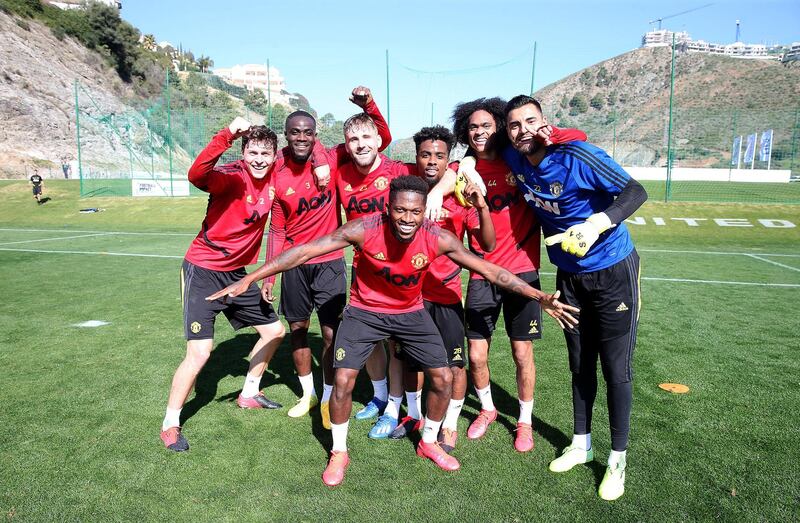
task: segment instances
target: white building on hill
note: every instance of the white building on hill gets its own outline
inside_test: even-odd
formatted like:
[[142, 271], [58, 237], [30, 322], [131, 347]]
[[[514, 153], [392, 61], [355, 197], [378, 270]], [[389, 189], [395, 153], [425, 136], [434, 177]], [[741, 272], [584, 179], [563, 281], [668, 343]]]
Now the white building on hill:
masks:
[[268, 74], [266, 65], [260, 64], [245, 64], [243, 65], [238, 65], [228, 68], [215, 68], [212, 73], [219, 76], [229, 83], [240, 87], [244, 87], [250, 90], [260, 89], [265, 95], [270, 97], [273, 104], [278, 103], [286, 106], [290, 106], [288, 93], [287, 95], [285, 81], [279, 70], [275, 67], [270, 66]]
[[674, 34], [676, 48], [682, 51], [715, 54], [740, 58], [757, 59], [777, 59], [776, 55], [769, 55], [767, 46], [759, 44], [748, 44], [741, 42], [736, 42], [729, 44], [710, 43], [702, 40], [693, 40], [687, 32], [674, 32], [663, 29], [648, 32], [642, 38], [642, 47], [659, 47], [672, 45]]
[[[47, 3], [56, 7], [63, 9], [77, 9], [82, 8], [87, 3], [86, 0], [60, 0], [58, 1], [47, 1]], [[99, 3], [122, 10], [122, 2], [119, 0], [93, 0]]]
[[796, 61], [800, 61], [800, 42], [793, 42], [789, 48], [784, 54], [782, 60], [784, 62]]

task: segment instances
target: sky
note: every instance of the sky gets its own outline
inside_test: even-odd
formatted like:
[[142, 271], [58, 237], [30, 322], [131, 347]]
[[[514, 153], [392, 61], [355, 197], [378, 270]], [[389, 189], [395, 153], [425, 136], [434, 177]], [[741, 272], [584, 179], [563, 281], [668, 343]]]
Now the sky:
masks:
[[[352, 87], [363, 85], [370, 87], [396, 138], [409, 137], [421, 127], [432, 123], [448, 125], [454, 104], [483, 96], [509, 97], [530, 92], [532, 76], [536, 90], [593, 64], [640, 47], [642, 35], [655, 25], [647, 22], [662, 17], [662, 28], [688, 32], [692, 38], [725, 44], [735, 41], [736, 19], [741, 20], [741, 41], [748, 43], [783, 44], [800, 41], [800, 0], [732, 0], [711, 2], [704, 0], [616, 0], [604, 1], [474, 0], [343, 2], [317, 0], [295, 1], [123, 0], [122, 17], [142, 32], [192, 51], [195, 56], [210, 55], [216, 67], [268, 62], [282, 72], [288, 91], [302, 93], [320, 115], [329, 112], [342, 121], [358, 109], [347, 100]], [[387, 111], [387, 49], [390, 104]]]

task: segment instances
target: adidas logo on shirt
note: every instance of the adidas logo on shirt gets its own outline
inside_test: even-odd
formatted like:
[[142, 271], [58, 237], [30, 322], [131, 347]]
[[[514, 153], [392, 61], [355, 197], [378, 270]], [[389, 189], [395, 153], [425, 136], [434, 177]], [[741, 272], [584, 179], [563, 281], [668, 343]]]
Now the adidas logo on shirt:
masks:
[[616, 309], [617, 312], [622, 312], [627, 311], [629, 310], [625, 303], [623, 302], [621, 302]]
[[286, 192], [285, 195], [287, 196], [291, 195], [295, 193], [294, 189], [291, 187], [289, 187]]
[[373, 258], [377, 260], [385, 261], [386, 259], [386, 257], [383, 252], [378, 252], [377, 254], [373, 255]]

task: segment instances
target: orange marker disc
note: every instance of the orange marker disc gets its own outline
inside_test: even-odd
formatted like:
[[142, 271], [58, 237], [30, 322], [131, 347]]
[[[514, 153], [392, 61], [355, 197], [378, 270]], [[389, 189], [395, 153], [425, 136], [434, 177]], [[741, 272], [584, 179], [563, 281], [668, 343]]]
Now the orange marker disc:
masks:
[[661, 383], [658, 387], [666, 391], [678, 394], [683, 394], [689, 392], [689, 387], [685, 385], [676, 383]]

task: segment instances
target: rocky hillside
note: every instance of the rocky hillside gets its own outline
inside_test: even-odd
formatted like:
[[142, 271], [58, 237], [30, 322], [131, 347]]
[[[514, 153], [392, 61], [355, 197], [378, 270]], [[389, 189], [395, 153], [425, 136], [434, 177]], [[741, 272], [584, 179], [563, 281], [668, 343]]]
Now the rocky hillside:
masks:
[[[44, 173], [60, 173], [60, 159], [65, 156], [74, 158], [76, 154], [74, 91], [73, 80], [78, 79], [103, 112], [121, 114], [133, 109], [121, 101], [132, 96], [130, 89], [96, 52], [87, 49], [69, 37], [58, 40], [47, 27], [35, 21], [23, 21], [0, 11], [0, 119], [4, 123], [0, 128], [0, 178], [21, 177], [35, 165]], [[120, 155], [120, 144], [99, 136], [87, 135], [81, 139], [88, 160], [98, 162]]]
[[[775, 151], [789, 157], [800, 97], [800, 67], [786, 66], [776, 61], [738, 59], [722, 56], [694, 53], [676, 53], [673, 111], [673, 143], [678, 149], [677, 156], [700, 166], [716, 166], [727, 161], [733, 136], [775, 128]], [[642, 48], [620, 55], [577, 72], [541, 89], [534, 94], [542, 103], [545, 112], [556, 125], [583, 128], [592, 141], [608, 149], [615, 147], [617, 158], [627, 164], [652, 165], [663, 163], [668, 121], [671, 67], [671, 50], [667, 48]]]

